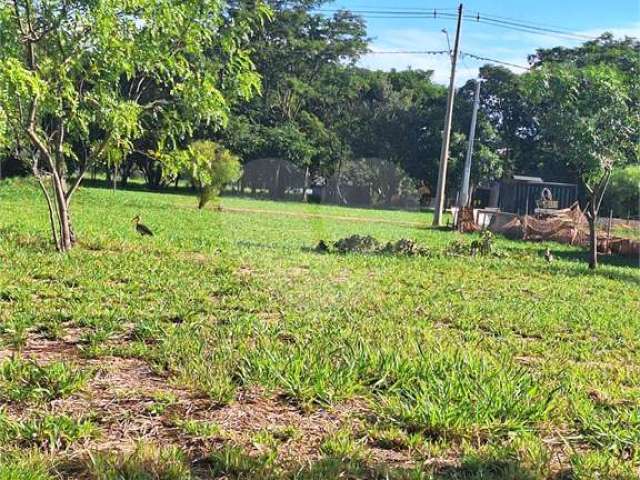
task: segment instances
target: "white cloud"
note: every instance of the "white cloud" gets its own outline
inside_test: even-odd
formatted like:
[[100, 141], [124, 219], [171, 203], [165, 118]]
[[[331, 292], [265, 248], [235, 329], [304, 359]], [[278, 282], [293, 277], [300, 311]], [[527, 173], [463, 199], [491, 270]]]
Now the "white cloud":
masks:
[[[527, 66], [527, 56], [539, 48], [548, 48], [556, 46], [565, 46], [570, 47], [579, 45], [581, 41], [523, 32], [503, 31], [491, 33], [484, 29], [480, 31], [481, 26], [470, 23], [462, 33], [461, 42], [461, 51], [496, 59], [523, 66]], [[359, 65], [374, 69], [389, 70], [393, 68], [400, 70], [410, 67], [414, 69], [434, 70], [433, 78], [436, 83], [449, 84], [450, 63], [448, 55], [388, 54], [367, 54], [361, 60]], [[445, 35], [437, 30], [425, 30], [415, 28], [400, 30], [388, 29], [382, 31], [369, 47], [376, 52], [428, 50], [444, 50], [448, 49]], [[578, 32], [582, 35], [596, 37], [607, 31], [619, 38], [630, 36], [640, 38], [640, 20], [626, 26], [600, 27]], [[477, 76], [478, 68], [486, 62], [464, 57], [458, 64], [456, 84], [461, 86], [469, 79]], [[522, 69], [507, 67], [520, 74]]]

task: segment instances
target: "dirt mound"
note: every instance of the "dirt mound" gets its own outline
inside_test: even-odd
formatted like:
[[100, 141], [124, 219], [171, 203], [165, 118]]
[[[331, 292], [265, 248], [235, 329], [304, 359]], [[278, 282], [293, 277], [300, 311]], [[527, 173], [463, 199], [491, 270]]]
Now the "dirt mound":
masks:
[[336, 251], [340, 253], [356, 252], [363, 253], [373, 253], [380, 250], [380, 244], [376, 239], [371, 236], [352, 235], [352, 236], [341, 239], [335, 242], [333, 246]]
[[315, 248], [315, 252], [324, 253], [362, 253], [387, 254], [413, 256], [424, 256], [430, 253], [427, 248], [419, 245], [414, 241], [409, 239], [401, 239], [395, 242], [389, 242], [383, 244], [373, 237], [368, 235], [364, 236], [357, 235], [353, 235], [338, 240], [332, 244], [321, 239]]

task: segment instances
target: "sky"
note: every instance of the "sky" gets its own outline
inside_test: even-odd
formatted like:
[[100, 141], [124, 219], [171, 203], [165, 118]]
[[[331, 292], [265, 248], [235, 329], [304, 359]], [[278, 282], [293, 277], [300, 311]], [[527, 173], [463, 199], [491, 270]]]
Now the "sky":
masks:
[[[640, 0], [610, 0], [606, 1], [590, 0], [471, 0], [464, 2], [464, 11], [503, 17], [519, 21], [557, 27], [594, 37], [608, 30], [621, 38], [625, 35], [640, 38]], [[547, 48], [561, 45], [569, 47], [579, 45], [581, 41], [509, 30], [487, 24], [465, 20], [462, 25], [461, 42], [461, 51], [526, 66], [528, 54], [534, 53], [537, 48]], [[446, 35], [440, 31], [446, 27], [453, 46], [456, 24], [455, 19], [433, 18], [412, 19], [402, 18], [366, 18], [369, 36], [372, 40], [370, 47], [372, 51], [448, 50]], [[445, 84], [449, 82], [450, 64], [448, 55], [383, 54], [368, 54], [360, 60], [360, 65], [374, 69], [403, 69], [410, 67], [417, 69], [434, 70], [434, 81]], [[380, 10], [451, 9], [445, 11], [454, 13], [460, 2], [448, 0], [338, 0], [321, 8], [343, 8], [354, 10]], [[462, 85], [469, 79], [477, 76], [478, 69], [484, 62], [463, 56], [458, 65], [456, 84]], [[517, 73], [522, 69], [510, 68]]]

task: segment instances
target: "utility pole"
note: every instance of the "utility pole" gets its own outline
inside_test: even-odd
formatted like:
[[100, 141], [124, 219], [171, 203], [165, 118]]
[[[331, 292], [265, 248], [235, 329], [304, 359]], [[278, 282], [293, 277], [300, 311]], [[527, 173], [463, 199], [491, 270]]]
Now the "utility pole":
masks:
[[463, 174], [463, 178], [459, 203], [459, 207], [465, 207], [469, 201], [470, 172], [474, 143], [476, 126], [478, 107], [479, 109], [480, 84], [481, 86], [480, 78], [476, 82], [472, 115], [467, 149], [464, 166]]
[[452, 120], [452, 115], [455, 87], [455, 76], [457, 60], [459, 52], [459, 46], [463, 6], [461, 3], [458, 9], [458, 15], [454, 48], [452, 56], [451, 71], [446, 113], [445, 118], [441, 151], [438, 180], [437, 185], [435, 211], [433, 222], [433, 226], [441, 226], [444, 207], [447, 168]]

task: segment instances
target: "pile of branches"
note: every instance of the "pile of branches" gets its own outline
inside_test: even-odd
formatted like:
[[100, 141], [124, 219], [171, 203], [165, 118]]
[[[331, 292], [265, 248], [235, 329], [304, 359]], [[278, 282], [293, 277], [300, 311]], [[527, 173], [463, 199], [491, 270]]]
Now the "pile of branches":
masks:
[[414, 256], [425, 256], [431, 254], [428, 249], [419, 245], [412, 240], [406, 239], [401, 239], [395, 242], [381, 243], [373, 237], [368, 235], [365, 236], [354, 235], [340, 239], [330, 244], [321, 239], [314, 251], [321, 253], [342, 253], [340, 254], [353, 253], [385, 254]]

